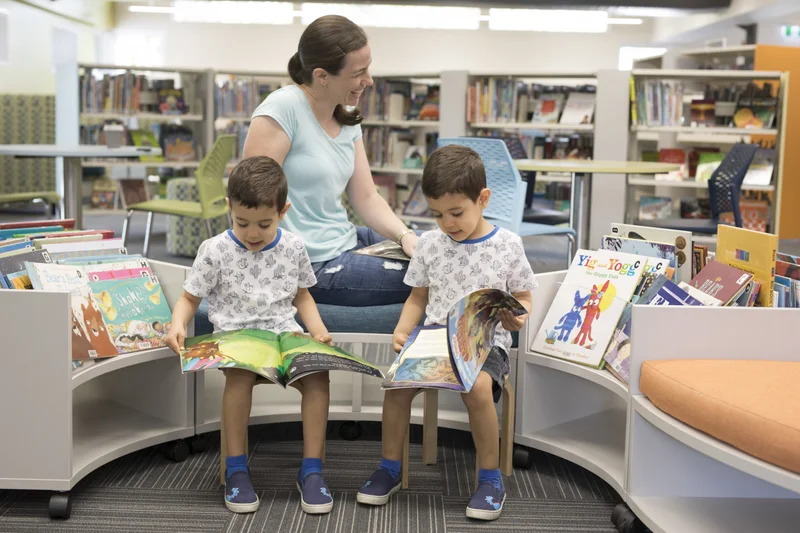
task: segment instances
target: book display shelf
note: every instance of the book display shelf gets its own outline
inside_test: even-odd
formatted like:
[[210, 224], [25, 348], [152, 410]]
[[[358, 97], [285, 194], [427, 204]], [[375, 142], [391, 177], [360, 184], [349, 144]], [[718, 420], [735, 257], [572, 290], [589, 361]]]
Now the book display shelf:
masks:
[[[785, 133], [787, 124], [789, 73], [776, 71], [657, 69], [634, 69], [631, 73], [631, 96], [630, 159], [638, 160], [656, 158], [665, 161], [686, 163], [688, 173], [683, 180], [671, 180], [640, 176], [629, 176], [625, 220], [632, 223], [638, 218], [652, 215], [642, 211], [641, 206], [659, 200], [664, 204], [666, 218], [678, 218], [678, 204], [681, 211], [690, 211], [693, 205], [702, 206], [708, 195], [707, 173], [701, 172], [706, 156], [716, 152], [720, 157], [736, 143], [757, 143], [765, 148], [763, 162], [759, 156], [750, 169], [762, 164], [769, 169], [764, 176], [746, 177], [741, 189], [751, 205], [742, 204], [743, 217], [756, 225], [750, 228], [780, 234], [780, 209], [783, 192]], [[765, 122], [739, 126], [739, 114], [747, 100], [770, 103]], [[772, 86], [772, 98], [748, 98], [741, 96], [748, 86]], [[700, 109], [705, 105], [715, 110], [706, 118]], [[734, 58], [745, 52], [737, 49], [724, 56]], [[702, 56], [701, 51], [686, 51], [687, 56]], [[715, 96], [728, 100], [714, 100]]]
[[[49, 512], [52, 517], [68, 517], [70, 512], [70, 490], [83, 478], [104, 464], [135, 451], [159, 444], [173, 442], [166, 454], [175, 460], [184, 460], [189, 452], [188, 438], [194, 435], [194, 379], [181, 374], [178, 357], [167, 347], [126, 354], [98, 361], [88, 367], [72, 372], [70, 293], [3, 289], [0, 293], [0, 311], [6, 352], [15, 356], [6, 358], [7, 369], [0, 376], [0, 399], [7, 408], [4, 418], [4, 452], [0, 458], [0, 488], [57, 491], [50, 499]], [[150, 266], [159, 279], [171, 308], [181, 295], [186, 269], [167, 263], [150, 260]]]
[[[794, 343], [793, 331], [798, 312], [790, 309], [650, 306], [634, 306], [633, 317], [630, 388], [605, 371], [533, 353], [529, 349], [567, 271], [537, 275], [539, 285], [530, 318], [523, 331], [518, 364], [515, 443], [548, 452], [578, 464], [599, 476], [617, 491], [624, 504], [614, 511], [621, 519], [638, 520], [655, 533], [749, 533], [755, 531], [794, 533], [800, 520], [800, 476], [756, 458], [691, 427], [656, 408], [637, 387], [643, 361], [671, 359], [758, 359], [800, 362]], [[680, 344], [664, 342], [664, 323], [674, 332], [680, 332]], [[529, 460], [527, 449], [515, 450], [515, 465], [524, 466]], [[754, 331], [754, 335], [730, 335], [729, 331]]]

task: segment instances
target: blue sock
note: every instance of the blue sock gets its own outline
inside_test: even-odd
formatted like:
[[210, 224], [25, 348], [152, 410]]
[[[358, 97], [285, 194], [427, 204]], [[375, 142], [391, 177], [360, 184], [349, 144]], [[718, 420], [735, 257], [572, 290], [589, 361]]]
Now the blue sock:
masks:
[[229, 478], [233, 473], [241, 471], [248, 472], [248, 465], [247, 454], [236, 456], [226, 456], [226, 478]]
[[380, 468], [386, 470], [391, 475], [393, 479], [398, 477], [401, 469], [401, 461], [389, 460], [382, 457], [379, 469]]
[[500, 470], [498, 469], [489, 470], [485, 469], [479, 469], [478, 480], [479, 484], [481, 483], [488, 482], [495, 486], [499, 491], [502, 487], [502, 482]]
[[301, 468], [301, 474], [300, 472], [301, 479], [305, 479], [309, 474], [314, 473], [321, 473], [322, 469], [322, 460], [319, 458], [303, 458]]

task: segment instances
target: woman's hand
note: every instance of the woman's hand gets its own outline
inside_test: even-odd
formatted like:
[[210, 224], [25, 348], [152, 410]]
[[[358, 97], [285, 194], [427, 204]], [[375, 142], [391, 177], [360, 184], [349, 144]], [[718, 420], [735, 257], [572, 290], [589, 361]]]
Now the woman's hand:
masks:
[[502, 309], [498, 312], [503, 328], [511, 332], [520, 330], [529, 316], [527, 314], [516, 316], [507, 309]]
[[409, 233], [402, 237], [401, 244], [402, 248], [405, 254], [409, 257], [413, 257], [416, 247], [419, 238], [416, 233]]

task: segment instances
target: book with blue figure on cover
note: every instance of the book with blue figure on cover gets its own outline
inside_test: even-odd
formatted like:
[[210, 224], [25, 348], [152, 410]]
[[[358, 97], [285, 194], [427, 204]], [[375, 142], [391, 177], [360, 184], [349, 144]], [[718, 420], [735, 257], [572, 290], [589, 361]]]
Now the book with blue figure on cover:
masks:
[[469, 392], [477, 379], [480, 371], [496, 341], [500, 324], [499, 311], [504, 308], [518, 316], [528, 313], [521, 303], [504, 290], [486, 288], [474, 291], [455, 303], [448, 314], [447, 325], [420, 326], [413, 330], [400, 353], [389, 369], [382, 385], [383, 389], [404, 388], [427, 388]]

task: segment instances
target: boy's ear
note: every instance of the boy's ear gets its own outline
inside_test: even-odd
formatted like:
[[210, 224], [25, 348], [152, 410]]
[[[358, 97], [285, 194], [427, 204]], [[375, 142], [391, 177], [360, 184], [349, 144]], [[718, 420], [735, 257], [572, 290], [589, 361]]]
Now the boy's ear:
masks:
[[231, 202], [228, 196], [226, 199], [225, 199], [228, 210], [232, 215], [232, 209]]
[[478, 202], [481, 208], [484, 209], [487, 207], [491, 196], [491, 189], [485, 188], [481, 190], [479, 195]]
[[279, 219], [283, 219], [288, 210], [291, 206], [291, 203], [287, 201], [285, 204], [285, 205], [279, 214]]

